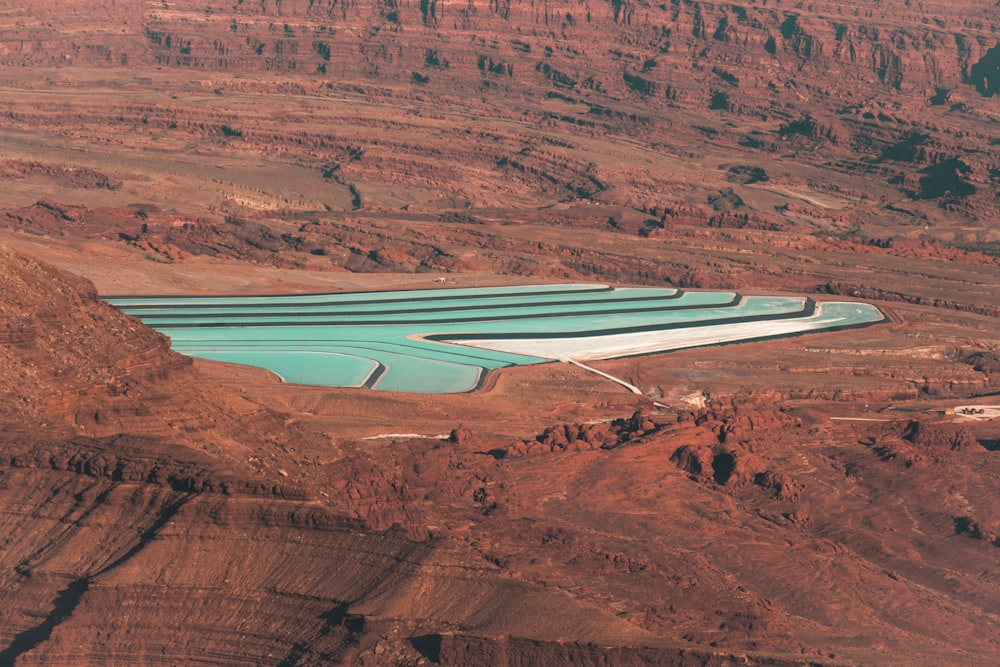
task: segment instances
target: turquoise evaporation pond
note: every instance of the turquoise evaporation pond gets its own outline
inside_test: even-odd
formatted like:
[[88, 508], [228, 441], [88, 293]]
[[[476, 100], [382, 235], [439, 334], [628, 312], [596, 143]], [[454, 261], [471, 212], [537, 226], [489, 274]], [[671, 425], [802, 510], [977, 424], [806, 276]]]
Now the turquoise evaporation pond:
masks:
[[459, 335], [487, 338], [553, 338], [710, 324], [714, 321], [797, 318], [805, 316], [810, 302], [802, 297], [742, 297], [732, 292], [685, 292], [669, 288], [613, 288], [602, 285], [583, 284], [246, 297], [108, 297], [107, 301], [170, 337], [174, 349], [182, 354], [266, 368], [289, 382], [312, 385], [374, 388], [379, 390], [430, 393], [454, 393], [474, 390], [489, 370], [515, 365], [541, 363], [549, 359], [438, 342], [427, 338]]

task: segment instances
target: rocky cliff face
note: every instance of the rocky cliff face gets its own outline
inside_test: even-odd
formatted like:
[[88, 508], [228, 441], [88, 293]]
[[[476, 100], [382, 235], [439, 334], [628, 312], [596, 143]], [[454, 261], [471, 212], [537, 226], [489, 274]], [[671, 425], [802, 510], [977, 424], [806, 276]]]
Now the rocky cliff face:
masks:
[[335, 81], [363, 74], [374, 79], [427, 83], [438, 77], [476, 87], [522, 88], [540, 85], [555, 90], [589, 89], [677, 103], [724, 94], [731, 109], [760, 113], [764, 110], [754, 96], [769, 97], [769, 87], [793, 85], [809, 96], [843, 92], [862, 100], [868, 87], [931, 95], [966, 83], [985, 95], [994, 92], [996, 14], [994, 4], [984, 0], [965, 0], [961, 4], [886, 2], [877, 3], [814, 3], [806, 7], [763, 6], [750, 2], [699, 2], [650, 5], [621, 0], [575, 3], [552, 1], [534, 3], [476, 0], [465, 3], [382, 0], [359, 2], [294, 0], [238, 3], [192, 0], [158, 4], [134, 1], [92, 3], [86, 10], [45, 3], [12, 3], [4, 11], [5, 30], [0, 55], [7, 64], [41, 64], [164, 65], [208, 70], [297, 72]]
[[[207, 454], [219, 458], [219, 465], [246, 468], [245, 455], [261, 446], [262, 438], [277, 437], [283, 426], [267, 410], [229, 393], [205, 387], [188, 359], [169, 350], [169, 340], [101, 301], [91, 283], [0, 247], [0, 280], [2, 327], [0, 346], [4, 369], [0, 382], [0, 421], [7, 436], [28, 443], [41, 439], [79, 437], [84, 440], [129, 434], [168, 439], [192, 449], [199, 456]], [[75, 469], [94, 456], [85, 452], [72, 466], [67, 461], [74, 453], [66, 449], [62, 454], [42, 455], [37, 465], [64, 470]], [[113, 456], [102, 463], [86, 464], [110, 479], [122, 476], [129, 457], [117, 464]], [[261, 430], [246, 438], [245, 424], [257, 424]], [[276, 473], [260, 471], [265, 479], [277, 483]], [[148, 470], [137, 474], [146, 478]], [[297, 437], [290, 433], [281, 438]]]
[[[812, 8], [808, 13], [761, 9], [753, 5], [701, 3], [667, 6], [644, 6], [616, 1], [581, 5], [543, 2], [540, 6], [489, 2], [470, 3], [460, 8], [421, 4], [416, 7], [391, 2], [316, 10], [316, 6], [233, 13], [230, 39], [213, 41], [211, 52], [204, 38], [185, 41], [184, 32], [169, 39], [176, 23], [169, 14], [150, 17], [149, 35], [153, 57], [159, 62], [210, 67], [337, 71], [352, 61], [343, 55], [359, 47], [367, 72], [381, 78], [427, 80], [441, 69], [477, 67], [485, 84], [496, 78], [506, 88], [511, 80], [530, 86], [547, 83], [555, 89], [579, 87], [677, 100], [685, 97], [683, 86], [674, 85], [678, 78], [690, 82], [692, 72], [711, 69], [710, 88], [689, 92], [702, 100], [742, 88], [736, 99], [751, 97], [775, 82], [769, 79], [776, 70], [796, 68], [804, 80], [836, 80], [838, 88], [879, 85], [903, 91], [931, 92], [971, 82], [984, 94], [992, 94], [990, 31], [996, 19], [987, 3], [935, 15], [938, 23], [927, 26], [923, 14], [916, 15], [892, 4], [852, 16], [844, 7]], [[337, 35], [363, 25], [371, 32], [360, 46]], [[474, 59], [446, 42], [469, 39], [480, 44]], [[419, 42], [426, 40], [429, 27], [443, 48], [399, 44], [411, 35]], [[522, 38], [498, 41], [484, 36], [508, 33], [514, 27]], [[225, 7], [215, 7], [212, 17], [225, 17]], [[273, 22], [288, 19], [294, 24], [282, 23], [279, 34]], [[625, 48], [605, 51], [608, 41]], [[743, 111], [753, 110], [753, 102], [737, 107]], [[566, 48], [560, 42], [580, 45]]]
[[[477, 270], [463, 259], [436, 256], [433, 248], [384, 248], [353, 216], [407, 209], [458, 222], [477, 210], [496, 220], [499, 210], [536, 222], [604, 226], [652, 239], [670, 239], [691, 227], [774, 232], [818, 228], [885, 241], [885, 228], [928, 226], [959, 219], [984, 224], [1000, 213], [997, 191], [999, 158], [992, 125], [998, 116], [996, 6], [979, 0], [959, 4], [890, 2], [816, 3], [799, 7], [753, 3], [509, 2], [223, 2], [190, 0], [167, 3], [109, 2], [88, 13], [47, 4], [15, 4], [6, 10], [0, 42], [0, 65], [45, 70], [22, 93], [5, 100], [3, 127], [116, 146], [119, 150], [176, 152], [197, 145], [205, 156], [239, 154], [243, 159], [200, 174], [199, 187], [210, 187], [212, 223], [229, 216], [257, 217], [326, 211], [295, 243], [316, 257], [336, 257], [351, 270], [425, 269]], [[225, 224], [144, 230], [136, 219], [124, 233], [130, 242], [174, 260], [192, 252], [244, 253], [257, 259], [281, 238], [263, 239], [264, 248], [230, 247], [219, 238], [261, 233]], [[32, 160], [8, 161], [0, 176], [11, 180], [44, 175], [67, 187], [113, 190], [133, 168], [98, 154], [95, 173], [55, 173], [60, 166]], [[97, 65], [111, 72], [106, 93], [67, 103], [63, 96], [39, 94], [49, 85], [74, 89], [81, 73]], [[997, 242], [977, 228], [927, 234], [961, 249]], [[273, 169], [293, 165], [286, 184], [233, 173], [256, 161]], [[603, 203], [634, 215], [568, 214], [552, 204]], [[686, 171], [703, 157], [728, 174], [691, 178]], [[639, 155], [631, 150], [636, 140], [649, 149]], [[267, 109], [251, 100], [267, 95]]]
[[9, 428], [16, 424], [35, 428], [66, 416], [68, 406], [80, 406], [79, 428], [96, 427], [103, 419], [98, 409], [86, 416], [88, 398], [97, 396], [99, 404], [118, 403], [125, 412], [141, 413], [144, 397], [137, 395], [152, 378], [165, 378], [174, 373], [183, 374], [191, 361], [170, 352], [167, 340], [107, 307], [99, 299], [93, 286], [77, 278], [0, 248], [3, 330], [0, 334], [5, 370], [1, 386], [0, 417]]
[[5, 64], [34, 64], [43, 63], [59, 65], [92, 64], [122, 66], [141, 63], [148, 58], [146, 46], [136, 38], [141, 35], [145, 3], [137, 1], [98, 0], [85, 6], [53, 2], [44, 3], [16, 0], [6, 4], [0, 12], [0, 21], [4, 36], [0, 41], [0, 57]]

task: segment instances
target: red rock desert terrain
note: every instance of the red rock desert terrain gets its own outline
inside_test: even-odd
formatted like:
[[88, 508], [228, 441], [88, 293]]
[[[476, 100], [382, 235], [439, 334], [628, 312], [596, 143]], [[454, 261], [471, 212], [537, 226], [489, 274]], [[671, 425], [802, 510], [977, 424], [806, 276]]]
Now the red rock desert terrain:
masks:
[[[87, 3], [7, 0], [0, 16], [0, 665], [992, 665], [1000, 663], [1000, 417], [1000, 160], [1000, 7], [992, 0], [791, 2], [415, 0], [95, 0]], [[474, 393], [430, 395], [288, 385], [263, 370], [181, 357], [163, 337], [98, 298], [115, 294], [273, 294], [565, 282], [729, 290], [874, 303], [889, 319], [873, 327], [595, 362], [594, 367], [640, 388], [640, 395], [572, 364], [553, 363], [496, 370]]]

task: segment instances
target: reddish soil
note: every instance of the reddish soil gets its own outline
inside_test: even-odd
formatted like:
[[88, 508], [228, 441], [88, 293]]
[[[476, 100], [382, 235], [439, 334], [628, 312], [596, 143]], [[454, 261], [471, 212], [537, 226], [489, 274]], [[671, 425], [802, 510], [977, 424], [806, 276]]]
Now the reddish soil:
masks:
[[[0, 664], [449, 665], [995, 664], [1000, 661], [1000, 499], [1000, 424], [953, 415], [955, 405], [1000, 405], [999, 10], [993, 1], [843, 3], [553, 3], [250, 2], [105, 0], [74, 8], [47, 2], [7, 2], [0, 19], [0, 507]], [[641, 397], [574, 366], [549, 364], [497, 372], [473, 395], [425, 396], [282, 385], [264, 371], [176, 356], [165, 338], [102, 303], [97, 294], [310, 292], [571, 280], [835, 296], [875, 301], [892, 322], [864, 329], [595, 363], [644, 390]]]

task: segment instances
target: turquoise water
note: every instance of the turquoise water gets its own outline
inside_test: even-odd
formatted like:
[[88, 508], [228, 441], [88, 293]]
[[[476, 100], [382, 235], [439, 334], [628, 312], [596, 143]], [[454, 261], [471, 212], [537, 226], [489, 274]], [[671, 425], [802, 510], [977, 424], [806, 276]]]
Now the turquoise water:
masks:
[[262, 367], [275, 373], [284, 381], [298, 384], [331, 385], [350, 387], [361, 387], [371, 375], [379, 369], [380, 365], [377, 361], [358, 356], [350, 356], [330, 351], [324, 351], [240, 348], [199, 350], [195, 348], [183, 350], [186, 354], [239, 364]]
[[[454, 345], [427, 338], [560, 338], [699, 326], [737, 320], [809, 318], [813, 303], [801, 297], [744, 297], [732, 292], [684, 292], [670, 288], [612, 288], [600, 285], [538, 285], [533, 286], [248, 297], [112, 297], [109, 302], [170, 337], [174, 349], [183, 354], [268, 368], [289, 382], [324, 386], [365, 387], [389, 391], [450, 393], [474, 390], [486, 372], [507, 366], [545, 362], [546, 358]], [[844, 309], [843, 320], [823, 326], [861, 325], [868, 322], [877, 309], [865, 304], [845, 304], [870, 309]]]

